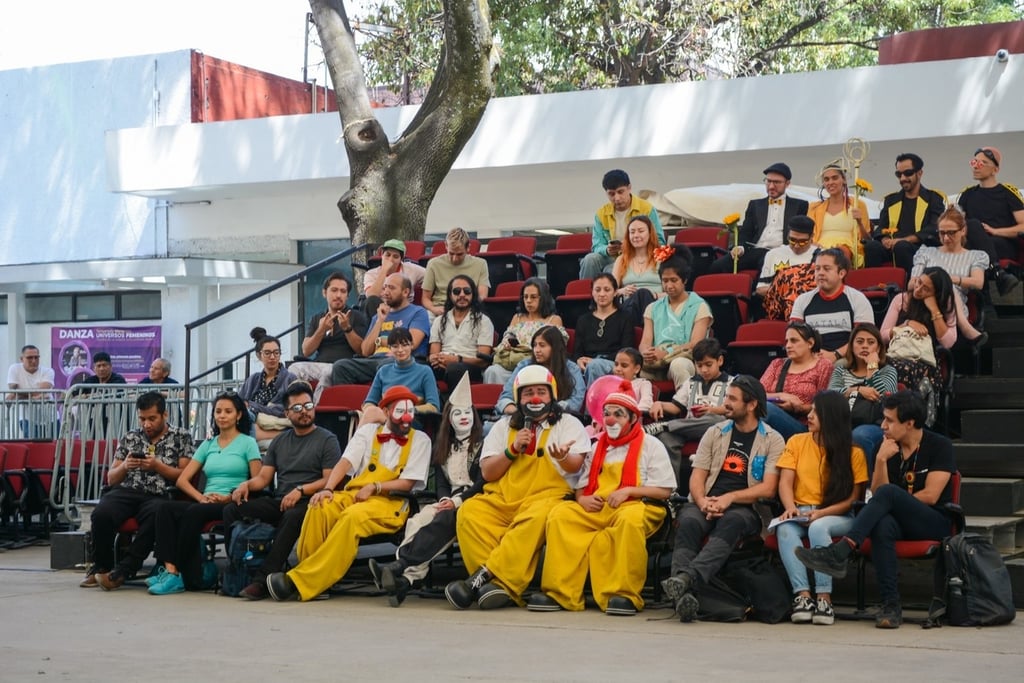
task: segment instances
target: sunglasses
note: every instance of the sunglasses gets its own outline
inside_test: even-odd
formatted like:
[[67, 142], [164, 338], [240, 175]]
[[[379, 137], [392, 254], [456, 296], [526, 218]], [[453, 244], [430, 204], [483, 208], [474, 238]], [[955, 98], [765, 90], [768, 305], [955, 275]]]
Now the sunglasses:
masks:
[[472, 289], [468, 287], [453, 287], [451, 291], [453, 295], [465, 295], [470, 296], [472, 293]]
[[800, 247], [805, 246], [811, 242], [811, 238], [802, 239], [798, 239], [790, 237], [788, 241], [791, 246]]
[[904, 177], [909, 178], [916, 174], [918, 171], [914, 169], [907, 169], [905, 170], [896, 170], [894, 174], [896, 178]]
[[315, 405], [313, 402], [306, 402], [301, 404], [297, 403], [289, 407], [290, 411], [297, 414], [305, 410], [308, 411], [314, 409]]
[[994, 164], [998, 169], [999, 163], [996, 157], [992, 151], [986, 148], [980, 148], [975, 151], [974, 155], [982, 154], [984, 156]]

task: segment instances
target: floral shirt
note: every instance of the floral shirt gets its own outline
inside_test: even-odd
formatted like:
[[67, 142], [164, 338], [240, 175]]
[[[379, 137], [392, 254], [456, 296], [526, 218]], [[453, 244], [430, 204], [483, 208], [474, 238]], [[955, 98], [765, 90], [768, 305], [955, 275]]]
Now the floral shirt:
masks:
[[[180, 458], [190, 458], [194, 450], [193, 440], [188, 431], [175, 427], [169, 427], [167, 432], [153, 445], [140, 429], [127, 433], [120, 441], [113, 458], [122, 461], [133, 454], [147, 455], [151, 452], [164, 463], [177, 468]], [[127, 471], [120, 487], [156, 495], [164, 495], [173, 487], [175, 482], [171, 482], [156, 472], [138, 469]]]

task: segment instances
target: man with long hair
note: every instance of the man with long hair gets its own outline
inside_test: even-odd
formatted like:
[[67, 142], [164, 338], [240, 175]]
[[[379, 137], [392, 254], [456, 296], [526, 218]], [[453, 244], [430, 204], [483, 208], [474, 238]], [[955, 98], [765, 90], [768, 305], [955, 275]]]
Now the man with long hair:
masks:
[[449, 387], [454, 387], [463, 375], [468, 372], [472, 380], [481, 381], [483, 369], [489, 364], [494, 338], [494, 326], [485, 313], [477, 288], [469, 276], [457, 275], [448, 282], [444, 314], [434, 318], [431, 327], [428, 360], [437, 379], [445, 381]]

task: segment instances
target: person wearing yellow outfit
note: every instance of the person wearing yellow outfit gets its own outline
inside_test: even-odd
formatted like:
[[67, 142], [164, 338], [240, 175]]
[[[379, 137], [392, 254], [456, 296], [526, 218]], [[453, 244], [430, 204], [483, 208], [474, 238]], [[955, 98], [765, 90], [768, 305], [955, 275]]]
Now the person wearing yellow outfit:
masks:
[[[279, 572], [268, 575], [266, 583], [271, 597], [278, 601], [294, 599], [311, 600], [329, 588], [346, 574], [357, 554], [359, 540], [376, 534], [393, 533], [404, 527], [408, 513], [407, 503], [400, 498], [389, 496], [390, 491], [411, 491], [422, 488], [427, 480], [431, 445], [428, 435], [412, 428], [416, 396], [405, 386], [391, 386], [378, 403], [386, 411], [387, 419], [385, 425], [367, 424], [356, 431], [337, 464], [331, 471], [324, 489], [312, 496], [297, 545], [298, 565], [287, 573]], [[350, 473], [352, 478], [341, 492], [334, 490]]]
[[482, 493], [465, 501], [457, 514], [456, 529], [461, 554], [470, 577], [449, 583], [444, 592], [453, 607], [464, 610], [476, 602], [482, 610], [503, 607], [511, 601], [522, 604], [521, 595], [535, 574], [539, 552], [545, 541], [545, 526], [549, 512], [576, 488], [579, 472], [590, 449], [590, 441], [579, 419], [564, 413], [555, 400], [558, 387], [549, 369], [539, 365], [529, 365], [519, 370], [513, 381], [513, 394], [517, 410], [498, 421], [485, 438], [480, 459], [481, 472], [486, 482]]
[[862, 239], [871, 239], [871, 229], [867, 206], [860, 198], [850, 196], [846, 170], [834, 162], [822, 169], [821, 176], [822, 187], [819, 193], [821, 200], [810, 205], [807, 214], [815, 222], [815, 228], [812, 238], [813, 242], [823, 249], [838, 247], [846, 253], [854, 268], [861, 268], [864, 264], [864, 251], [860, 244]]
[[643, 432], [639, 406], [629, 383], [625, 381], [618, 391], [607, 395], [603, 408], [604, 428], [591, 459], [582, 468], [575, 500], [560, 503], [549, 514], [546, 529], [547, 544], [541, 584], [542, 592], [532, 595], [527, 606], [531, 611], [584, 610], [584, 584], [589, 571], [593, 596], [600, 609], [610, 615], [631, 616], [645, 605], [640, 594], [646, 580], [647, 564], [646, 539], [660, 527], [666, 515], [665, 507], [648, 503], [644, 499], [666, 500], [678, 484], [666, 449], [660, 440]]

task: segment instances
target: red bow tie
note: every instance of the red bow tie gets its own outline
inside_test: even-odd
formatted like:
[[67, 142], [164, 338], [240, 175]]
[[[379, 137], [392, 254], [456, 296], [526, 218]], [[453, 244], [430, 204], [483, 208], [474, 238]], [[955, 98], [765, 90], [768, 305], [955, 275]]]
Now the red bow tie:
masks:
[[377, 439], [380, 444], [383, 444], [393, 440], [398, 446], [405, 446], [408, 441], [408, 436], [401, 436], [391, 433], [382, 433], [377, 434]]

